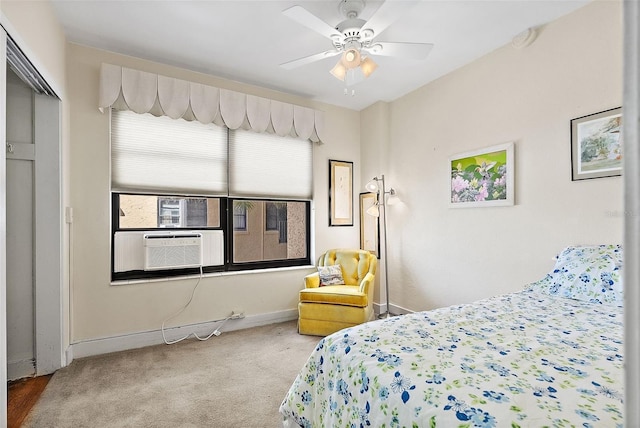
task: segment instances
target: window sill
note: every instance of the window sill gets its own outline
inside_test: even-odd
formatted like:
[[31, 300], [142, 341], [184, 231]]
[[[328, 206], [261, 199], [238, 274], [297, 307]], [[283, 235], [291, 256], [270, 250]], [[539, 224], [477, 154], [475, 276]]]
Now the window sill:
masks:
[[[204, 273], [201, 277], [206, 278], [226, 276], [247, 275], [251, 275], [277, 272], [301, 270], [315, 269], [315, 265], [304, 265], [302, 266], [297, 266], [273, 268], [259, 269], [239, 271], [215, 272], [211, 273]], [[201, 276], [197, 274], [195, 275], [173, 276], [170, 277], [126, 280], [111, 281], [109, 285], [116, 286], [138, 284], [163, 282], [180, 281], [192, 279], [197, 279]]]

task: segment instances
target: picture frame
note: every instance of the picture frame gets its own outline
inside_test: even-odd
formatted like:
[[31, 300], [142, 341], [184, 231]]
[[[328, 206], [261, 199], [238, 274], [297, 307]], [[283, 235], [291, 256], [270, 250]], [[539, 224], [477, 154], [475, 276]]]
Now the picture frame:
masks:
[[615, 108], [570, 120], [571, 136], [571, 149], [572, 181], [617, 176], [622, 174], [623, 159], [622, 146], [622, 107]]
[[378, 194], [373, 192], [365, 192], [359, 194], [360, 222], [360, 248], [374, 254], [378, 259], [380, 256], [379, 228], [379, 217], [368, 214], [367, 210], [378, 203]]
[[454, 208], [513, 206], [515, 194], [514, 179], [515, 173], [514, 142], [503, 144], [497, 145], [454, 155], [449, 158], [449, 168], [450, 174], [449, 187], [449, 207]]
[[329, 226], [353, 226], [353, 162], [334, 160], [329, 159]]

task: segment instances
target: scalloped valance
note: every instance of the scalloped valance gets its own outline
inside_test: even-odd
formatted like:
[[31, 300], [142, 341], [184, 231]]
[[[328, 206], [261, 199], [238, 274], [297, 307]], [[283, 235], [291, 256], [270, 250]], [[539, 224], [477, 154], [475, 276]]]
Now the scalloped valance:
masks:
[[213, 123], [233, 129], [241, 128], [258, 132], [268, 132], [283, 136], [297, 137], [321, 143], [324, 120], [324, 112], [304, 107], [178, 79], [104, 63], [101, 66], [99, 101], [99, 109], [112, 108], [119, 110], [129, 110], [139, 113], [150, 113], [156, 116], [166, 115], [174, 119], [197, 120], [202, 123]]

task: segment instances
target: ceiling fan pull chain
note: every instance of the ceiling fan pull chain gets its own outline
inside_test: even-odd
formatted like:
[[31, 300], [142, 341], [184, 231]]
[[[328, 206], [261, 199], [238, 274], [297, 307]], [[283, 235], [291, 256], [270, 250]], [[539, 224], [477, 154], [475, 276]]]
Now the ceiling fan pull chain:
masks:
[[[347, 86], [345, 86], [344, 91], [345, 92], [343, 92], [346, 97], [349, 93], [349, 90]], [[355, 96], [356, 91], [354, 90], [356, 89], [351, 89], [351, 95], [352, 97]]]

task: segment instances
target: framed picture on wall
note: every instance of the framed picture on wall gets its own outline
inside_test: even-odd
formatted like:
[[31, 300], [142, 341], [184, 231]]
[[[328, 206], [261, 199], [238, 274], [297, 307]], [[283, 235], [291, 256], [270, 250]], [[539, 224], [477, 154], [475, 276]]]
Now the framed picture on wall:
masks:
[[329, 226], [353, 226], [353, 162], [333, 160], [329, 160]]
[[360, 248], [370, 252], [380, 258], [379, 243], [379, 217], [367, 214], [367, 210], [378, 203], [378, 193], [367, 192], [365, 193], [360, 193]]
[[622, 156], [622, 108], [616, 108], [588, 115], [571, 120], [571, 142], [572, 176], [573, 181], [586, 179], [608, 177], [621, 175], [623, 161]]
[[450, 193], [449, 206], [456, 208], [502, 206], [514, 206], [514, 142], [490, 147], [479, 150], [467, 152], [452, 156], [449, 160], [450, 176]]

